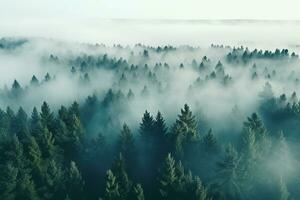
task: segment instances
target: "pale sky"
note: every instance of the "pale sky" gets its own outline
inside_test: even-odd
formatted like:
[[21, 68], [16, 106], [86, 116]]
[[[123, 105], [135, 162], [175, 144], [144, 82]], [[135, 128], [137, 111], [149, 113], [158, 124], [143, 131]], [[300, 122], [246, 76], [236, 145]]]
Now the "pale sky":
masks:
[[300, 4], [299, 0], [210, 0], [0, 0], [0, 22], [12, 20], [35, 19], [40, 19], [63, 18], [64, 20], [71, 19], [88, 19], [93, 18], [98, 19], [102, 18], [106, 19], [119, 18], [148, 19], [190, 19], [194, 20], [201, 19], [247, 19], [288, 20], [300, 20], [300, 11], [299, 13]]

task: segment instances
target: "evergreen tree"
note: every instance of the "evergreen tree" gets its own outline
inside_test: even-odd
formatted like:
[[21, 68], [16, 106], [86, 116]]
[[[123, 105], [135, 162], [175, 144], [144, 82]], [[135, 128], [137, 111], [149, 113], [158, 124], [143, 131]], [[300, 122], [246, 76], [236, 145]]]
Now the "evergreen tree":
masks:
[[270, 142], [268, 139], [268, 134], [266, 129], [262, 121], [255, 112], [250, 116], [252, 117], [248, 117], [246, 122], [244, 122], [244, 128], [246, 135], [248, 131], [252, 132], [254, 135], [254, 139], [256, 147], [255, 147], [257, 151], [257, 156], [263, 157], [264, 156], [268, 153], [270, 146]]
[[11, 90], [11, 94], [13, 98], [19, 98], [23, 91], [23, 90], [17, 80], [14, 80]]
[[34, 74], [31, 79], [30, 84], [33, 86], [38, 86], [39, 85], [39, 81]]
[[202, 140], [202, 144], [204, 149], [204, 153], [205, 152], [209, 154], [213, 153], [217, 153], [219, 149], [216, 138], [214, 136], [212, 133], [212, 130], [210, 129], [207, 134], [203, 136]]
[[55, 144], [54, 146], [55, 140], [52, 133], [46, 128], [44, 128], [43, 131], [41, 138], [40, 144], [43, 157], [45, 159], [53, 157], [55, 153], [56, 149]]
[[28, 141], [29, 132], [28, 123], [27, 115], [24, 110], [23, 110], [21, 106], [18, 111], [13, 124], [14, 128], [14, 133], [17, 134], [18, 137], [23, 144], [27, 143]]
[[44, 191], [43, 196], [44, 199], [50, 199], [54, 200], [57, 199], [61, 199], [64, 197], [65, 193], [65, 187], [64, 182], [65, 184], [64, 176], [63, 172], [61, 168], [57, 163], [55, 160], [50, 160], [50, 161], [47, 165], [46, 171], [45, 178], [46, 191]]
[[169, 149], [169, 146], [167, 142], [167, 130], [168, 130], [163, 117], [161, 113], [159, 112], [158, 112], [155, 118], [153, 125], [153, 150], [153, 167], [157, 169], [160, 166], [167, 154]]
[[82, 200], [84, 197], [84, 186], [85, 184], [81, 174], [75, 163], [76, 162], [71, 161], [69, 170], [68, 171], [66, 187], [67, 185], [67, 193], [72, 200], [77, 200], [75, 199]]
[[17, 177], [18, 171], [16, 167], [14, 167], [9, 163], [8, 163], [3, 166], [0, 167], [1, 171], [0, 182], [0, 199], [7, 200], [14, 200], [16, 196]]
[[225, 156], [222, 162], [217, 163], [218, 168], [217, 171], [217, 175], [218, 177], [213, 185], [214, 190], [216, 190], [215, 192], [218, 196], [218, 198], [223, 199], [240, 199], [242, 196], [242, 192], [241, 190], [239, 172], [240, 174], [239, 167], [239, 158], [237, 153], [235, 149], [232, 145], [229, 145], [226, 149]]
[[171, 198], [174, 194], [175, 195], [173, 190], [174, 188], [175, 183], [177, 180], [176, 172], [175, 167], [175, 160], [169, 153], [165, 160], [163, 168], [162, 167], [161, 177], [159, 181], [159, 185], [160, 185], [159, 189], [160, 193], [164, 200], [165, 199], [173, 199]]
[[43, 183], [43, 178], [42, 159], [42, 155], [39, 147], [34, 137], [30, 137], [29, 150], [28, 157], [30, 165], [31, 173], [33, 181], [38, 185], [36, 186], [41, 186]]
[[125, 163], [124, 159], [121, 153], [120, 153], [117, 159], [114, 164], [112, 172], [113, 172], [115, 176], [119, 187], [118, 186], [119, 195], [124, 199], [126, 199], [130, 191], [131, 185], [131, 181], [130, 181], [126, 172]]
[[144, 114], [142, 119], [142, 123], [140, 125], [140, 132], [141, 136], [146, 137], [151, 137], [153, 133], [154, 127], [154, 122], [153, 118], [150, 113], [146, 110]]
[[41, 119], [37, 110], [35, 106], [32, 112], [30, 123], [30, 131], [33, 137], [34, 136], [37, 140], [41, 141], [40, 140], [43, 130], [41, 120]]
[[119, 190], [119, 186], [117, 182], [116, 178], [111, 170], [109, 170], [107, 171], [107, 175], [106, 186], [104, 196], [104, 200], [120, 200], [123, 198], [120, 195]]
[[15, 200], [39, 200], [40, 198], [38, 196], [35, 186], [34, 182], [32, 180], [30, 175], [26, 173], [22, 172], [23, 173], [19, 172], [18, 176], [19, 176], [18, 178], [16, 190], [16, 195]]
[[170, 137], [172, 144], [173, 152], [175, 152], [176, 157], [182, 158], [183, 157], [186, 145], [187, 144], [192, 147], [193, 143], [198, 141], [199, 139], [197, 128], [197, 124], [196, 120], [187, 104], [185, 104], [183, 109], [181, 109], [181, 113], [173, 126], [171, 132]]
[[41, 114], [40, 112], [41, 118], [41, 122], [43, 126], [44, 127], [48, 129], [48, 130], [53, 132], [53, 124], [54, 118], [53, 114], [50, 109], [49, 105], [45, 102], [44, 101], [41, 107]]
[[131, 197], [130, 195], [130, 200], [145, 200], [143, 189], [141, 185], [142, 184], [137, 184], [132, 188]]
[[124, 157], [126, 163], [128, 167], [127, 169], [131, 172], [133, 172], [134, 168], [133, 163], [135, 163], [136, 152], [134, 140], [133, 136], [128, 126], [124, 123], [123, 127], [121, 131], [119, 142], [119, 147], [120, 151]]

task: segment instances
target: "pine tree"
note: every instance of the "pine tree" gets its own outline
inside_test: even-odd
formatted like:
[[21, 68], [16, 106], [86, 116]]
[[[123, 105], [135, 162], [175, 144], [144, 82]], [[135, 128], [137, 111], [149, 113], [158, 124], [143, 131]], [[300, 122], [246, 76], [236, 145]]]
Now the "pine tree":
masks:
[[9, 163], [8, 163], [3, 166], [1, 166], [0, 187], [0, 199], [7, 200], [14, 200], [16, 195], [17, 177], [18, 171], [16, 167], [14, 167]]
[[186, 145], [188, 144], [188, 146], [192, 146], [193, 143], [198, 141], [199, 139], [197, 128], [197, 123], [195, 117], [192, 113], [188, 105], [184, 104], [184, 109], [181, 109], [181, 113], [173, 126], [170, 134], [172, 145], [173, 150], [172, 150], [175, 154], [176, 157], [183, 158], [184, 153]]
[[255, 133], [250, 129], [245, 129], [243, 132], [242, 144], [241, 167], [242, 179], [246, 180], [250, 180], [253, 179], [252, 173], [256, 167], [257, 163], [257, 149], [255, 137]]
[[38, 144], [41, 144], [43, 135], [43, 130], [44, 132], [43, 128], [39, 114], [35, 106], [34, 109], [33, 109], [30, 121], [30, 131], [31, 135], [35, 138]]
[[105, 189], [104, 200], [120, 200], [123, 198], [120, 195], [119, 190], [119, 186], [116, 180], [116, 178], [111, 170], [108, 170], [107, 173], [106, 187]]
[[167, 132], [168, 130], [164, 119], [161, 113], [160, 114], [159, 110], [154, 121], [154, 125], [153, 123], [154, 129], [154, 149], [155, 163], [155, 168], [159, 168], [158, 167], [163, 161], [166, 156], [169, 149], [168, 146], [169, 148], [167, 141]]
[[11, 94], [13, 98], [19, 98], [21, 95], [23, 91], [22, 87], [20, 85], [17, 80], [14, 80], [11, 90]]
[[38, 86], [39, 85], [39, 81], [34, 74], [31, 79], [30, 84], [33, 86]]
[[9, 141], [8, 149], [6, 149], [5, 154], [5, 159], [11, 161], [11, 163], [13, 167], [18, 167], [16, 168], [21, 169], [25, 163], [23, 162], [24, 160], [23, 150], [23, 146], [20, 142], [17, 136], [15, 134]]
[[54, 156], [56, 149], [55, 144], [55, 140], [52, 133], [46, 128], [44, 128], [43, 131], [41, 138], [40, 144], [43, 157], [43, 158], [47, 159], [48, 158], [52, 158]]
[[212, 133], [212, 130], [210, 129], [207, 134], [203, 136], [202, 140], [202, 144], [205, 152], [211, 154], [211, 153], [215, 153], [218, 152], [219, 149], [216, 138], [214, 136]]
[[140, 125], [140, 132], [141, 136], [146, 137], [151, 137], [151, 136], [153, 133], [154, 126], [153, 128], [154, 121], [153, 118], [150, 113], [146, 110], [144, 114], [142, 119], [142, 123]]
[[41, 186], [43, 183], [43, 178], [42, 159], [42, 155], [39, 147], [34, 137], [30, 136], [30, 141], [28, 149], [29, 149], [28, 156], [29, 161], [30, 165], [31, 173], [33, 181], [39, 186]]
[[177, 180], [176, 172], [175, 167], [175, 161], [171, 154], [169, 153], [165, 160], [164, 165], [162, 169], [162, 173], [159, 182], [159, 188], [161, 196], [165, 199], [165, 198], [169, 198], [169, 196], [173, 196], [174, 191], [173, 190], [175, 183]]
[[120, 196], [124, 199], [126, 199], [130, 191], [131, 185], [131, 181], [130, 181], [126, 172], [125, 163], [125, 161], [121, 153], [120, 153], [117, 159], [114, 164], [112, 172], [113, 172], [116, 178], [116, 180], [118, 184], [118, 189]]
[[206, 200], [210, 199], [207, 194], [207, 191], [205, 187], [203, 186], [201, 181], [199, 177], [195, 177], [193, 183], [194, 187], [193, 185], [193, 190], [191, 194], [188, 195], [193, 197], [191, 198], [188, 199], [201, 200]]
[[80, 117], [79, 105], [75, 100], [71, 106], [70, 105], [69, 112], [70, 117], [73, 113], [77, 118], [81, 118]]
[[250, 131], [254, 134], [254, 139], [257, 151], [257, 156], [261, 157], [261, 158], [265, 156], [268, 152], [270, 148], [270, 142], [268, 139], [268, 134], [266, 129], [262, 121], [255, 112], [250, 116], [252, 117], [248, 117], [246, 122], [244, 122], [244, 131], [246, 133]]
[[132, 200], [145, 200], [143, 189], [141, 185], [142, 184], [136, 184], [136, 186], [135, 184], [133, 188], [132, 186], [132, 190], [131, 195], [129, 199]]
[[216, 190], [216, 194], [219, 194], [219, 198], [224, 199], [240, 199], [242, 195], [240, 183], [239, 170], [239, 160], [238, 155], [235, 149], [232, 145], [229, 145], [226, 149], [225, 156], [222, 162], [220, 162], [216, 165], [218, 166], [217, 173], [218, 178], [217, 178], [215, 183], [214, 184], [214, 190]]
[[24, 144], [28, 141], [29, 132], [28, 123], [27, 115], [21, 106], [18, 111], [13, 124], [14, 126], [14, 133], [17, 134], [18, 137], [23, 144]]
[[126, 163], [128, 167], [128, 169], [131, 173], [133, 169], [134, 171], [132, 164], [135, 163], [136, 152], [134, 140], [133, 135], [130, 130], [128, 126], [124, 123], [123, 127], [121, 131], [119, 142], [119, 152], [121, 152], [124, 157]]
[[15, 134], [15, 130], [16, 118], [14, 111], [8, 106], [6, 109], [6, 113], [8, 120], [8, 132], [10, 135], [14, 135]]
[[45, 102], [44, 101], [41, 107], [41, 111], [40, 116], [41, 114], [41, 122], [43, 126], [44, 127], [48, 129], [49, 131], [53, 132], [53, 123], [54, 119], [53, 114], [50, 109], [48, 104]]
[[18, 176], [19, 176], [17, 185], [16, 194], [15, 200], [38, 200], [40, 199], [38, 196], [35, 186], [34, 182], [32, 180], [30, 175], [26, 173], [22, 172], [22, 174], [20, 171]]
[[67, 192], [72, 200], [77, 200], [75, 199], [81, 200], [83, 199], [84, 191], [84, 186], [85, 184], [81, 174], [75, 163], [76, 162], [71, 161], [69, 170], [68, 171], [66, 187], [67, 185]]
[[46, 199], [53, 199], [53, 200], [57, 199], [61, 199], [64, 197], [65, 193], [65, 182], [63, 175], [64, 175], [62, 170], [55, 160], [50, 160], [50, 163], [49, 161], [46, 168], [45, 179], [46, 190], [43, 194], [43, 198]]

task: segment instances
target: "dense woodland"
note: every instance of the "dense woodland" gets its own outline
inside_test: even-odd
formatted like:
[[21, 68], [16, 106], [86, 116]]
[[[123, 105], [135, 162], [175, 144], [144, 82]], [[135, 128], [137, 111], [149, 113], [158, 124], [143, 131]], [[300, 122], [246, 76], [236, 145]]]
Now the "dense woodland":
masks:
[[[185, 46], [173, 46], [153, 47], [139, 44], [132, 47], [79, 44], [73, 45], [52, 41], [4, 38], [0, 40], [0, 59], [11, 57], [24, 64], [22, 55], [33, 56], [42, 70], [31, 74], [27, 82], [21, 82], [14, 77], [12, 83], [4, 83], [0, 93], [0, 200], [36, 200], [40, 199], [59, 200], [100, 200], [139, 200], [150, 199], [177, 200], [267, 199], [290, 200], [300, 198], [300, 134], [300, 102], [297, 96], [299, 92], [300, 62], [297, 54], [286, 49], [271, 51], [219, 45], [212, 45], [208, 48]], [[48, 51], [39, 52], [41, 47], [48, 47]], [[29, 53], [33, 48], [35, 53]]]

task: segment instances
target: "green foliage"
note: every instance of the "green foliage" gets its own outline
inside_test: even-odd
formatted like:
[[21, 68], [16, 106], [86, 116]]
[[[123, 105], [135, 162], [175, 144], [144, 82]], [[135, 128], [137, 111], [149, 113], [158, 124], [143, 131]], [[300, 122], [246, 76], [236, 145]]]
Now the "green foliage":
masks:
[[119, 186], [114, 175], [111, 170], [108, 170], [107, 172], [107, 176], [105, 192], [104, 200], [120, 200], [121, 198], [119, 191]]
[[84, 195], [84, 186], [85, 184], [81, 174], [75, 163], [76, 162], [71, 161], [69, 170], [68, 170], [67, 174], [67, 178], [66, 183], [67, 193], [72, 200], [76, 200], [76, 199], [80, 200], [83, 199]]
[[18, 172], [17, 168], [14, 167], [9, 163], [2, 166], [0, 167], [1, 171], [0, 182], [0, 199], [10, 200], [14, 200], [16, 196], [17, 178]]

